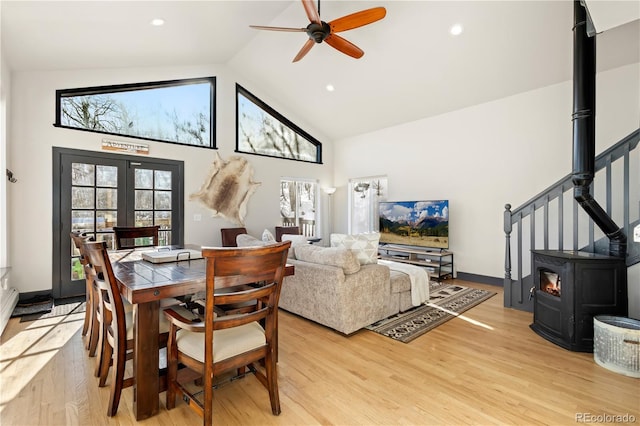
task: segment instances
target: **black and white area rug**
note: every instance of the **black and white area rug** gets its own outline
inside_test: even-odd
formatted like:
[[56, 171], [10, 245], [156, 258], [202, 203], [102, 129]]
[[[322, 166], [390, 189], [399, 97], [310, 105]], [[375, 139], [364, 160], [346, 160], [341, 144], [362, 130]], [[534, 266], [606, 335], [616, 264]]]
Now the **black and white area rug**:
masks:
[[57, 299], [47, 298], [42, 300], [32, 301], [28, 301], [18, 304], [15, 308], [11, 316], [14, 317], [20, 317], [20, 322], [27, 322], [36, 320], [69, 315], [85, 312], [85, 296], [65, 299]]
[[436, 284], [432, 283], [430, 291], [430, 299], [427, 303], [373, 324], [366, 328], [383, 335], [405, 343], [409, 342], [488, 299], [494, 296], [496, 292], [456, 285]]

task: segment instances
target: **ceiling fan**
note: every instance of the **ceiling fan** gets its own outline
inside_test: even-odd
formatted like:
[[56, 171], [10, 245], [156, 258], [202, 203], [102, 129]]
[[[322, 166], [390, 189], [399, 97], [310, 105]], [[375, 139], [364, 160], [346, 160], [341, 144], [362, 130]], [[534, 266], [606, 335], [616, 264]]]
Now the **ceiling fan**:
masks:
[[320, 0], [318, 0], [318, 7], [317, 11], [313, 0], [302, 0], [303, 6], [309, 19], [310, 23], [306, 28], [292, 28], [250, 25], [251, 28], [276, 31], [297, 32], [306, 32], [309, 38], [295, 57], [292, 62], [296, 62], [303, 58], [311, 49], [315, 43], [321, 43], [324, 41], [332, 47], [345, 54], [357, 59], [362, 57], [365, 53], [360, 48], [335, 33], [354, 29], [375, 22], [385, 17], [387, 10], [383, 7], [377, 7], [364, 10], [338, 18], [328, 23], [320, 20]]

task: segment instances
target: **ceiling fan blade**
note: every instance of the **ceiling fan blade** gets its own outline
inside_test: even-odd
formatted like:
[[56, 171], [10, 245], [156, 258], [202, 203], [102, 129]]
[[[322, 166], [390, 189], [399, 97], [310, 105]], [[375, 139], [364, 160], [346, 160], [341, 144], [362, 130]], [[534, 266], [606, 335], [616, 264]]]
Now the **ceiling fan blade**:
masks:
[[356, 28], [378, 21], [386, 16], [386, 9], [383, 7], [377, 7], [358, 12], [338, 18], [328, 23], [331, 29], [331, 32], [340, 32]]
[[294, 28], [280, 27], [264, 26], [250, 25], [251, 28], [262, 30], [280, 31], [293, 32], [307, 32], [306, 28]]
[[306, 13], [310, 22], [321, 24], [321, 22], [320, 17], [313, 0], [302, 0], [303, 5]]
[[296, 56], [293, 60], [292, 62], [296, 62], [303, 58], [306, 54], [310, 51], [314, 44], [316, 44], [314, 40], [310, 38], [307, 41], [303, 46]]
[[341, 37], [337, 35], [332, 33], [324, 41], [328, 44], [341, 52], [347, 55], [357, 59], [361, 58], [365, 54], [362, 50], [352, 43]]

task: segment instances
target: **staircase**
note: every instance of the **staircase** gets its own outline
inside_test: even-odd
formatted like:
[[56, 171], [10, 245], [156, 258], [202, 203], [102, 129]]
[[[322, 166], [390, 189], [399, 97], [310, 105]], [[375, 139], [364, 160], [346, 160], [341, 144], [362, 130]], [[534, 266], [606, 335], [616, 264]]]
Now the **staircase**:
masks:
[[[506, 239], [505, 256], [504, 306], [532, 312], [534, 303], [529, 296], [532, 287], [531, 262], [531, 249], [582, 251], [609, 255], [609, 240], [581, 208], [573, 196], [572, 173], [563, 178], [522, 205], [512, 210], [509, 204], [505, 205], [504, 220], [504, 230]], [[626, 267], [640, 263], [640, 244], [633, 244], [633, 228], [640, 223], [640, 150], [636, 151], [640, 140], [640, 128], [599, 155], [595, 159], [595, 176], [590, 190], [603, 204], [607, 214], [622, 228], [627, 237]]]

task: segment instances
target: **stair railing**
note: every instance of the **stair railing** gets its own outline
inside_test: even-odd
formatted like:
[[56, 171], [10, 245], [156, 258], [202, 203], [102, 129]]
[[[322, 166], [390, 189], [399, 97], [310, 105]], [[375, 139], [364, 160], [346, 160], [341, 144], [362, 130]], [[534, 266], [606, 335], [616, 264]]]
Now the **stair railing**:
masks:
[[[597, 239], [593, 220], [581, 211], [578, 203], [573, 199], [572, 192], [573, 186], [572, 175], [569, 174], [517, 208], [512, 210], [510, 204], [505, 204], [504, 221], [504, 229], [506, 241], [505, 252], [504, 306], [523, 310], [532, 311], [533, 305], [529, 296], [532, 282], [531, 274], [525, 275], [524, 270], [530, 267], [530, 249], [586, 251], [596, 253], [607, 253], [608, 241], [606, 237]], [[640, 163], [631, 161], [630, 152], [637, 148], [640, 140], [640, 128], [595, 157], [595, 176], [594, 183], [596, 192], [604, 192], [606, 212], [611, 216], [615, 208], [617, 212], [622, 210], [622, 227], [625, 231], [629, 241], [633, 241], [631, 224], [640, 221], [639, 183], [637, 177], [640, 173]], [[626, 261], [628, 266], [640, 262], [640, 254], [632, 243]], [[638, 210], [633, 221], [631, 217], [631, 205], [636, 205]], [[516, 233], [516, 241], [510, 240], [515, 227]], [[512, 266], [516, 268], [516, 278], [512, 277]], [[522, 232], [528, 220], [529, 231]], [[613, 167], [615, 162], [617, 167], [622, 161], [622, 170]], [[565, 238], [569, 234], [571, 243], [565, 243]], [[604, 181], [598, 172], [602, 170], [604, 174]], [[517, 263], [512, 264], [512, 253]], [[565, 204], [572, 204], [569, 208], [565, 209]], [[541, 215], [541, 227], [537, 223]], [[529, 250], [523, 248], [528, 242]], [[633, 183], [630, 176], [635, 176]], [[635, 192], [630, 191], [633, 185]]]

